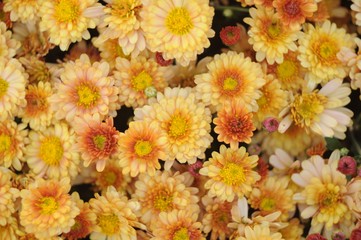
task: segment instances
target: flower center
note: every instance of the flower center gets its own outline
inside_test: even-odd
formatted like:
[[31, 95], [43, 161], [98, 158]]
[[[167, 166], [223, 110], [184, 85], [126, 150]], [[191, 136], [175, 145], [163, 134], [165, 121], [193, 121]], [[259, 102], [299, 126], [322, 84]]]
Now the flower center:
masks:
[[148, 141], [138, 140], [135, 145], [134, 148], [136, 154], [140, 157], [146, 156], [147, 155], [152, 152], [152, 144]]
[[0, 135], [0, 153], [4, 153], [8, 151], [10, 149], [11, 143], [12, 142], [10, 136], [7, 135], [3, 133], [1, 134]]
[[98, 226], [103, 230], [101, 231], [107, 235], [112, 235], [119, 232], [120, 228], [120, 222], [118, 216], [114, 214], [102, 214], [97, 218], [98, 224]]
[[274, 209], [276, 205], [276, 203], [274, 199], [269, 198], [266, 198], [262, 199], [262, 200], [260, 204], [260, 208], [265, 211], [270, 211], [274, 210]]
[[90, 87], [86, 85], [79, 85], [77, 89], [78, 98], [78, 102], [77, 104], [86, 108], [88, 108], [96, 103], [100, 96], [99, 92], [94, 88], [96, 87]]
[[244, 125], [242, 119], [236, 116], [234, 116], [229, 120], [228, 127], [229, 131], [234, 134], [239, 134], [244, 132], [243, 129]]
[[293, 17], [299, 15], [300, 9], [298, 4], [296, 3], [300, 2], [298, 0], [294, 1], [295, 0], [291, 0], [287, 2], [283, 7], [284, 12], [289, 16]]
[[173, 205], [173, 197], [171, 193], [167, 190], [163, 189], [161, 190], [160, 190], [154, 198], [153, 205], [154, 203], [154, 208], [162, 212], [166, 212], [172, 209]]
[[0, 98], [2, 98], [7, 92], [9, 85], [9, 83], [0, 77]]
[[137, 9], [141, 8], [141, 4], [139, 0], [114, 0], [112, 4], [112, 15], [117, 16], [121, 18], [127, 19], [130, 17], [135, 15], [137, 11]]
[[192, 20], [188, 10], [186, 8], [182, 7], [177, 7], [173, 9], [169, 12], [169, 13], [165, 20], [165, 24], [168, 30], [175, 35], [177, 35], [181, 36], [189, 33], [190, 31], [194, 26], [192, 22]]
[[228, 185], [239, 185], [245, 182], [246, 181], [246, 177], [244, 172], [244, 168], [234, 163], [227, 163], [220, 171], [219, 175], [221, 176], [223, 182], [227, 184]]
[[132, 85], [134, 89], [138, 91], [142, 91], [146, 89], [148, 87], [152, 85], [152, 78], [148, 73], [143, 70], [142, 72], [141, 72], [136, 76], [132, 79]]
[[49, 215], [53, 213], [57, 210], [59, 206], [58, 202], [53, 198], [55, 197], [43, 197], [38, 204], [38, 205], [41, 209], [41, 213]]
[[26, 95], [25, 98], [27, 102], [26, 111], [27, 113], [31, 115], [35, 115], [43, 112], [48, 109], [48, 103], [46, 99], [46, 98], [35, 92], [30, 90]]
[[277, 38], [280, 34], [281, 33], [281, 29], [280, 24], [276, 23], [273, 23], [269, 25], [267, 29], [267, 33], [269, 37], [273, 39]]
[[106, 172], [104, 177], [105, 181], [105, 182], [109, 185], [107, 186], [114, 185], [115, 182], [117, 177], [115, 173], [113, 172]]
[[175, 240], [189, 240], [190, 238], [189, 239], [188, 229], [184, 227], [183, 227], [179, 229], [174, 233], [174, 234], [172, 239]]
[[320, 37], [322, 38], [316, 40], [312, 46], [313, 50], [319, 60], [326, 66], [338, 63], [339, 61], [337, 57], [337, 53], [338, 53], [340, 49], [339, 48], [337, 42], [332, 39], [330, 39], [327, 37]]
[[183, 117], [178, 114], [175, 114], [170, 121], [168, 131], [168, 133], [171, 137], [176, 138], [183, 136], [186, 132], [188, 128], [187, 120]]
[[39, 156], [46, 164], [51, 165], [58, 165], [63, 156], [63, 147], [61, 142], [59, 138], [54, 136], [52, 136], [44, 139], [41, 143], [40, 147]]
[[282, 63], [277, 66], [276, 71], [277, 76], [281, 81], [289, 79], [298, 74], [298, 69], [296, 65], [293, 61], [288, 60], [284, 60]]
[[340, 197], [339, 194], [339, 190], [340, 190], [338, 186], [334, 186], [333, 184], [329, 184], [325, 187], [327, 188], [319, 194], [318, 201], [321, 208], [328, 208], [334, 206], [335, 203], [337, 203]]
[[223, 90], [228, 91], [234, 91], [238, 85], [238, 81], [236, 79], [229, 77], [228, 77], [224, 80], [223, 85]]
[[93, 142], [97, 149], [98, 148], [99, 150], [103, 150], [105, 146], [107, 138], [103, 135], [97, 135], [93, 137]]
[[54, 15], [57, 21], [62, 23], [64, 22], [66, 23], [73, 22], [77, 19], [80, 14], [78, 1], [72, 0], [60, 0], [56, 1], [58, 2], [55, 6], [55, 13]]
[[296, 96], [296, 97], [291, 107], [291, 112], [296, 125], [303, 127], [306, 125], [306, 126], [310, 126], [313, 122], [313, 121], [318, 120], [318, 115], [323, 112], [324, 108], [324, 104], [327, 102], [327, 98], [325, 96], [321, 95], [316, 92], [311, 92], [313, 93], [308, 93]]

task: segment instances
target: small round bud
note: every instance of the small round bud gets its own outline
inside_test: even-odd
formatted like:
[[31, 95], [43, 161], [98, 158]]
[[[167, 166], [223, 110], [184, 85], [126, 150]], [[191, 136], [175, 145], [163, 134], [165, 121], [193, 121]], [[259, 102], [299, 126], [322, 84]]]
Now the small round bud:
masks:
[[336, 169], [346, 175], [353, 175], [356, 173], [357, 169], [357, 163], [355, 159], [353, 157], [349, 156], [343, 156], [345, 157], [341, 157], [338, 163], [338, 168]]
[[147, 87], [144, 91], [145, 95], [149, 98], [154, 97], [157, 95], [157, 91], [155, 87], [154, 86], [151, 86]]
[[230, 9], [226, 9], [223, 11], [223, 15], [228, 18], [232, 17], [233, 15], [233, 11]]

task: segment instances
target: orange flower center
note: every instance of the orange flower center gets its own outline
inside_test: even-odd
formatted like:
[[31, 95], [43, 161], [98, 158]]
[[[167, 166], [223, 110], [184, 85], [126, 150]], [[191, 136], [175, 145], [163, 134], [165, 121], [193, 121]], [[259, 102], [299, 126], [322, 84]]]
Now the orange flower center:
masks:
[[10, 149], [12, 141], [11, 142], [11, 137], [8, 135], [3, 133], [1, 134], [0, 135], [0, 151], [1, 155], [8, 151]]
[[166, 212], [170, 211], [173, 207], [173, 196], [170, 191], [169, 191], [166, 189], [160, 189], [156, 194], [153, 201], [154, 208], [162, 212], [164, 211]]
[[152, 144], [148, 141], [138, 140], [135, 145], [134, 148], [135, 152], [139, 157], [143, 157], [151, 153], [152, 151]]
[[37, 205], [41, 208], [41, 213], [44, 214], [48, 215], [52, 214], [59, 208], [59, 204], [55, 199], [54, 197], [43, 197]]
[[182, 7], [176, 7], [171, 10], [165, 20], [165, 24], [167, 29], [172, 33], [175, 35], [181, 36], [189, 33], [194, 26], [189, 12], [186, 8]]
[[105, 180], [108, 185], [108, 186], [113, 185], [114, 185], [115, 182], [117, 178], [116, 174], [113, 172], [107, 172], [103, 174], [105, 175], [104, 178]]
[[246, 181], [246, 177], [245, 172], [243, 167], [237, 164], [233, 163], [226, 163], [226, 165], [221, 169], [219, 174], [225, 184], [235, 186], [237, 185], [238, 186], [245, 182]]
[[9, 85], [9, 83], [0, 77], [0, 98], [2, 98], [7, 92]]
[[100, 96], [99, 92], [95, 87], [91, 87], [84, 84], [81, 85], [77, 87], [78, 100], [77, 104], [86, 108], [88, 108], [94, 105], [98, 100]]
[[98, 224], [102, 231], [104, 233], [107, 235], [112, 235], [119, 232], [120, 228], [120, 221], [118, 216], [114, 214], [103, 214], [99, 216], [98, 216], [97, 220]]
[[184, 136], [188, 129], [188, 120], [179, 114], [174, 114], [169, 122], [168, 133], [171, 137], [176, 138], [183, 136]]
[[173, 236], [172, 240], [189, 240], [190, 238], [188, 233], [188, 229], [184, 227], [183, 227], [179, 229], [173, 234]]
[[106, 136], [102, 135], [97, 135], [93, 137], [93, 142], [97, 149], [98, 148], [99, 150], [103, 150], [105, 146], [107, 140]]
[[60, 160], [62, 159], [64, 150], [61, 142], [59, 138], [54, 136], [51, 136], [46, 138], [42, 141], [40, 145], [39, 156], [47, 165], [51, 165], [53, 166], [58, 165]]
[[146, 88], [151, 86], [152, 84], [153, 79], [152, 78], [148, 73], [143, 70], [142, 72], [141, 72], [131, 80], [133, 88], [137, 91], [144, 91]]
[[30, 89], [29, 89], [25, 97], [26, 101], [27, 101], [26, 112], [30, 115], [35, 116], [40, 113], [42, 113], [48, 109], [48, 103], [45, 95], [40, 93], [37, 88], [32, 89], [34, 88]]
[[282, 30], [280, 25], [277, 21], [276, 23], [273, 23], [268, 26], [267, 30], [267, 34], [271, 39], [275, 39], [276, 38], [281, 34]]
[[76, 21], [80, 15], [79, 3], [75, 0], [57, 0], [57, 2], [55, 6], [55, 11], [54, 16], [57, 21], [63, 23], [68, 23]]

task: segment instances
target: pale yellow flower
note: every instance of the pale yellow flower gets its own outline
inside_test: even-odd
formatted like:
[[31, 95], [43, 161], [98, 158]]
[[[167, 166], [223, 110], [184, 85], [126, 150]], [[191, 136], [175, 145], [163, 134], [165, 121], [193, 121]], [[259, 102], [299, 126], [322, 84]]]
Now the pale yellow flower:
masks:
[[20, 48], [20, 42], [13, 38], [12, 35], [13, 35], [11, 31], [9, 29], [8, 31], [6, 25], [4, 22], [0, 22], [0, 50], [1, 48], [0, 54], [0, 58], [4, 58], [9, 59], [15, 56], [16, 55], [16, 51]]
[[282, 233], [272, 233], [267, 225], [268, 224], [261, 225], [263, 224], [260, 224], [253, 227], [246, 226], [248, 227], [245, 228], [245, 235], [244, 237], [240, 237], [239, 240], [259, 240], [261, 239], [266, 240], [264, 239], [271, 240], [284, 240], [284, 239], [281, 234]]
[[39, 15], [39, 1], [37, 0], [4, 0], [5, 5], [4, 6], [4, 11], [6, 12], [10, 12], [10, 17], [11, 21], [15, 22], [19, 20], [20, 21], [24, 23], [25, 23], [29, 21], [35, 21], [39, 18], [38, 13]]
[[13, 219], [11, 219], [12, 214], [15, 213], [15, 202], [19, 195], [19, 190], [13, 187], [12, 188], [12, 183], [13, 173], [9, 169], [2, 167], [0, 167], [0, 213], [1, 211], [0, 220], [0, 230], [2, 225], [2, 227], [4, 227], [8, 224], [10, 224], [10, 226]]

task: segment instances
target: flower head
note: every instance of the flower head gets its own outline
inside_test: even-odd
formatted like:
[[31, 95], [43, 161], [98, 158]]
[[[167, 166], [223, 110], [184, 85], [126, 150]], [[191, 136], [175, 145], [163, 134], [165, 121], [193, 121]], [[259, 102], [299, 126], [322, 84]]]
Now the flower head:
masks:
[[220, 32], [220, 37], [222, 41], [225, 45], [230, 46], [236, 44], [240, 39], [240, 31], [241, 33], [240, 27], [236, 26], [227, 26], [223, 28], [222, 28]]
[[19, 20], [20, 21], [24, 23], [28, 22], [29, 21], [34, 21], [38, 19], [39, 18], [38, 14], [39, 8], [39, 1], [35, 0], [29, 0], [25, 1], [19, 0], [4, 0], [5, 5], [4, 6], [4, 11], [9, 12], [10, 12], [10, 15], [11, 21], [15, 22]]

